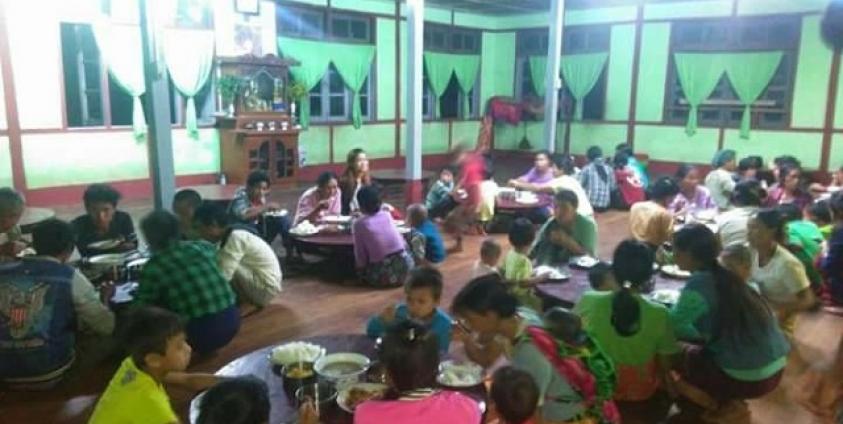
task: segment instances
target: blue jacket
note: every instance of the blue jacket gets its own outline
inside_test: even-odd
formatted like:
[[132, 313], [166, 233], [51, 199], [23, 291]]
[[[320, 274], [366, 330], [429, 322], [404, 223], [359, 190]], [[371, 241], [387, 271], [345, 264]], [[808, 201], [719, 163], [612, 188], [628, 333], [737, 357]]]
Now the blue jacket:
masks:
[[[437, 337], [439, 342], [440, 352], [447, 352], [449, 347], [451, 334], [452, 320], [446, 313], [439, 308], [436, 308], [432, 319], [426, 323], [422, 323], [428, 330], [433, 332]], [[369, 337], [374, 338], [380, 337], [393, 326], [410, 319], [407, 306], [403, 303], [397, 306], [394, 321], [388, 325], [377, 315], [372, 317], [368, 322], [366, 332]]]
[[72, 279], [75, 269], [66, 265], [44, 260], [26, 259], [22, 261], [0, 264], [0, 380], [44, 377], [46, 381], [52, 379], [49, 375], [72, 363], [75, 341], [76, 318], [72, 297]]
[[425, 237], [425, 258], [432, 263], [439, 263], [445, 260], [446, 252], [442, 238], [436, 225], [431, 220], [427, 219], [415, 229]]

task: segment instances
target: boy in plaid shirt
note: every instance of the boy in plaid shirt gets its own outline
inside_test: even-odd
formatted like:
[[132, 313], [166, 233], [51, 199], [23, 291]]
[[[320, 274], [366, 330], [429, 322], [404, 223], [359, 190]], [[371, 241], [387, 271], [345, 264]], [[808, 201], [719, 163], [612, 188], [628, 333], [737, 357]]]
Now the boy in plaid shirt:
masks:
[[178, 218], [166, 211], [153, 211], [140, 222], [143, 234], [153, 253], [151, 258], [142, 271], [135, 299], [136, 304], [158, 306], [176, 313], [187, 321], [186, 330], [188, 342], [197, 353], [207, 353], [219, 349], [231, 341], [240, 328], [240, 317], [233, 290], [218, 268], [215, 247], [206, 241], [181, 241]]

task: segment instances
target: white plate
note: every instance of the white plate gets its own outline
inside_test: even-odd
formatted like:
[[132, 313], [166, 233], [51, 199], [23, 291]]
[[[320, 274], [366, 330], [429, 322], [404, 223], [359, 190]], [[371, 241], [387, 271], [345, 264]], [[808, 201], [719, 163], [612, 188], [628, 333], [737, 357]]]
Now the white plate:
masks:
[[661, 267], [661, 271], [667, 275], [676, 278], [685, 279], [690, 277], [691, 273], [681, 269], [676, 265], [665, 265]]
[[656, 302], [669, 305], [674, 305], [677, 303], [681, 293], [679, 290], [671, 289], [661, 289], [653, 291], [649, 296], [650, 299]]
[[395, 220], [393, 221], [395, 225], [400, 227], [401, 226], [406, 226], [406, 222], [403, 220]]
[[354, 389], [364, 390], [368, 392], [380, 392], [380, 395], [371, 398], [366, 400], [377, 400], [383, 398], [383, 397], [388, 389], [388, 385], [377, 383], [356, 383], [340, 391], [337, 397], [337, 404], [345, 411], [353, 414], [357, 405], [351, 405], [348, 403], [350, 392]]
[[270, 360], [273, 364], [283, 366], [300, 361], [307, 362], [315, 362], [324, 356], [326, 351], [323, 347], [311, 343], [303, 342], [292, 342], [274, 347], [269, 355]]
[[439, 367], [439, 372], [437, 376], [437, 382], [442, 386], [458, 388], [463, 388], [476, 386], [482, 383], [483, 377], [483, 368], [479, 365], [470, 361], [458, 362], [448, 360], [441, 363]]
[[103, 254], [90, 257], [88, 261], [90, 264], [101, 265], [109, 265], [107, 266], [121, 265], [124, 263], [126, 256], [123, 254]]
[[351, 222], [352, 218], [351, 216], [336, 216], [330, 215], [332, 216], [325, 216], [321, 218], [321, 222], [328, 224], [346, 224]]
[[546, 276], [549, 280], [560, 281], [569, 279], [571, 276], [557, 268], [549, 266], [543, 265], [535, 268], [534, 273], [535, 276]]
[[599, 259], [589, 256], [579, 256], [570, 258], [569, 263], [578, 267], [585, 268], [592, 268], [600, 262]]
[[87, 246], [89, 249], [100, 250], [106, 250], [115, 248], [119, 246], [123, 241], [119, 239], [108, 239], [100, 241], [91, 243]]

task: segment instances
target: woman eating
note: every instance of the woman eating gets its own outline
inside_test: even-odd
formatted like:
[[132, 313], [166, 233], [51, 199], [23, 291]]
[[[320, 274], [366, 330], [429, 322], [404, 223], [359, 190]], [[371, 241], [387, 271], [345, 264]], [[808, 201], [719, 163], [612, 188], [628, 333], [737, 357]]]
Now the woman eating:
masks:
[[484, 366], [490, 366], [502, 353], [509, 358], [514, 366], [527, 372], [536, 380], [540, 393], [540, 413], [545, 422], [590, 422], [613, 423], [619, 422], [617, 411], [611, 398], [615, 377], [611, 363], [605, 361], [601, 351], [577, 347], [556, 338], [544, 329], [540, 319], [527, 310], [519, 308], [516, 299], [497, 275], [489, 275], [472, 280], [456, 295], [451, 308], [468, 330], [477, 334], [476, 338], [461, 329], [455, 331], [454, 340], [462, 341], [469, 358]]
[[339, 181], [339, 187], [341, 195], [341, 215], [350, 215], [359, 211], [359, 206], [357, 202], [357, 194], [361, 187], [367, 186], [371, 185], [371, 180], [369, 164], [365, 151], [359, 148], [355, 148], [348, 153], [346, 161], [346, 168]]
[[700, 185], [700, 178], [698, 170], [692, 165], [684, 164], [679, 167], [675, 175], [675, 178], [679, 185], [679, 192], [670, 204], [668, 209], [676, 216], [682, 215], [693, 214], [699, 211], [709, 210], [717, 208], [707, 188]]
[[762, 295], [766, 298], [777, 314], [781, 327], [786, 334], [792, 337], [796, 322], [796, 314], [811, 307], [815, 303], [815, 298], [810, 288], [810, 283], [803, 264], [787, 248], [781, 245], [786, 236], [785, 221], [776, 209], [761, 210], [748, 224], [748, 241], [753, 251], [751, 280], [759, 286]]
[[[611, 268], [622, 289], [616, 292], [586, 292], [577, 304], [574, 311], [582, 316], [585, 328], [599, 343], [614, 363], [618, 374], [618, 382], [614, 395], [615, 400], [648, 406], [647, 410], [658, 409], [659, 418], [653, 417], [653, 422], [660, 421], [666, 416], [669, 403], [662, 402], [666, 396], [659, 396], [659, 390], [667, 389], [672, 392], [672, 382], [670, 378], [671, 356], [680, 352], [670, 321], [667, 308], [642, 297], [641, 290], [652, 278], [654, 257], [652, 250], [646, 244], [633, 240], [624, 240], [615, 250]], [[618, 405], [623, 410], [624, 404]]]
[[712, 171], [708, 173], [705, 179], [705, 185], [709, 190], [714, 202], [720, 210], [726, 210], [730, 208], [730, 199], [736, 183], [733, 175], [736, 169], [736, 151], [729, 149], [718, 151], [712, 161]]
[[758, 181], [754, 180], [740, 181], [735, 187], [731, 201], [734, 207], [727, 211], [721, 213], [715, 217], [715, 223], [717, 227], [722, 246], [727, 246], [733, 244], [745, 244], [747, 241], [747, 225], [751, 217], [757, 213], [761, 206], [766, 196], [766, 192]]
[[315, 223], [319, 221], [326, 216], [336, 216], [341, 214], [341, 193], [338, 187], [338, 180], [336, 175], [331, 172], [326, 172], [319, 175], [317, 179], [317, 185], [305, 191], [299, 199], [293, 225], [297, 225], [305, 220]]
[[588, 255], [595, 256], [597, 244], [597, 225], [592, 217], [583, 215], [577, 211], [578, 207], [578, 198], [573, 191], [562, 189], [555, 195], [554, 204], [554, 215], [552, 219], [548, 220], [540, 230], [530, 255], [539, 265], [559, 265], [567, 262], [570, 257], [575, 256]]
[[781, 204], [792, 203], [802, 210], [813, 201], [809, 193], [802, 188], [802, 170], [800, 166], [796, 164], [786, 163], [778, 168], [778, 174], [777, 183], [770, 187], [769, 193], [765, 203], [767, 207], [774, 207]]
[[406, 242], [398, 232], [390, 214], [383, 209], [379, 190], [373, 186], [364, 186], [358, 191], [357, 198], [362, 216], [353, 222], [352, 230], [356, 268], [361, 279], [367, 284], [380, 287], [401, 285], [414, 264], [413, 259], [406, 249]]
[[761, 296], [735, 274], [722, 267], [717, 260], [721, 248], [714, 234], [703, 224], [690, 224], [676, 233], [673, 242], [675, 263], [681, 268], [692, 273], [670, 314], [678, 339], [699, 344], [686, 346], [679, 372], [683, 381], [702, 391], [705, 399], [706, 412], [715, 414], [727, 405], [746, 409], [743, 400], [761, 397], [773, 391], [781, 381], [790, 346], [780, 329], [770, 308]]

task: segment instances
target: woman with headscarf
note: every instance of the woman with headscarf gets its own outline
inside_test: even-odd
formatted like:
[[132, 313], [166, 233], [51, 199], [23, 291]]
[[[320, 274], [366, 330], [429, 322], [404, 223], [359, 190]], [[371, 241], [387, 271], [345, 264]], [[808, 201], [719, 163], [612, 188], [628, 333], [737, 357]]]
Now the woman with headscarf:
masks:
[[711, 193], [712, 198], [720, 210], [725, 210], [730, 208], [730, 197], [736, 184], [734, 179], [733, 174], [736, 169], [736, 151], [729, 149], [718, 151], [712, 161], [712, 166], [713, 170], [708, 174], [705, 180], [705, 185]]

